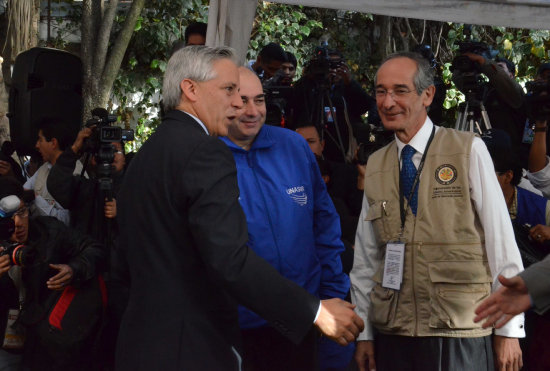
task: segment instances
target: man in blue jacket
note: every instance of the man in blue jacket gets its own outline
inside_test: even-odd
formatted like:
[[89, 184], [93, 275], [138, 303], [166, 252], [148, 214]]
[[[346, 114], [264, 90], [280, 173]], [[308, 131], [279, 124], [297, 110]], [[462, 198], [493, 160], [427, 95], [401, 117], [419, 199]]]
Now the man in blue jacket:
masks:
[[[340, 253], [345, 249], [340, 239], [341, 234], [339, 219], [320, 174], [316, 160], [307, 143], [299, 134], [286, 129], [264, 125], [266, 111], [264, 94], [259, 79], [247, 68], [239, 68], [240, 92], [244, 105], [239, 117], [229, 128], [228, 137], [222, 138], [232, 151], [237, 167], [240, 201], [246, 215], [250, 247], [278, 270], [281, 274], [322, 299], [331, 298], [345, 298], [349, 288], [349, 278], [342, 271]], [[243, 370], [314, 370], [318, 368], [317, 353], [317, 333], [313, 330], [298, 347], [280, 335], [259, 316], [244, 307], [239, 307], [239, 318], [243, 336]]]

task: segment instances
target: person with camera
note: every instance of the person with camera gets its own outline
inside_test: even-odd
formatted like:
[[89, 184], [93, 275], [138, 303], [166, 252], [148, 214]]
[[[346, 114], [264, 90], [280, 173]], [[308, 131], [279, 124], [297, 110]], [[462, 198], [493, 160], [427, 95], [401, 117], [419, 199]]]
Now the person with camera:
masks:
[[[23, 195], [23, 187], [12, 178], [0, 178], [0, 214], [1, 252], [0, 261], [0, 333], [2, 348], [0, 352], [0, 365], [7, 361], [12, 365], [1, 369], [16, 370], [19, 362], [14, 354], [22, 354], [22, 368], [32, 370], [91, 370], [93, 345], [100, 325], [101, 311], [101, 295], [98, 281], [98, 275], [105, 261], [106, 253], [102, 245], [89, 237], [67, 227], [55, 218], [43, 216], [29, 220], [29, 209], [21, 199]], [[82, 308], [82, 315], [75, 314], [69, 297], [73, 297], [76, 303], [79, 292], [94, 291], [97, 295], [85, 302], [86, 308]], [[66, 321], [67, 316], [71, 316], [71, 322]]]
[[78, 134], [73, 144], [60, 154], [51, 170], [47, 182], [48, 189], [59, 204], [71, 211], [71, 225], [78, 230], [89, 235], [110, 246], [113, 241], [106, 241], [109, 235], [112, 239], [116, 234], [116, 195], [122, 181], [125, 159], [122, 142], [110, 142], [111, 149], [114, 154], [111, 165], [112, 193], [110, 201], [101, 188], [100, 180], [97, 173], [94, 169], [100, 160], [97, 158], [98, 154], [93, 155], [91, 161], [92, 168], [88, 168], [89, 178], [74, 174], [73, 170], [87, 143], [86, 139], [91, 137], [96, 127], [84, 127]]
[[288, 62], [287, 55], [283, 48], [278, 43], [270, 42], [261, 49], [256, 60], [252, 60], [248, 62], [248, 68], [255, 72], [262, 82], [266, 81], [274, 77], [277, 72], [282, 68], [284, 62]]
[[490, 156], [483, 141], [473, 133], [454, 130], [434, 125], [428, 117], [427, 108], [432, 102], [434, 93], [433, 72], [428, 62], [417, 53], [401, 52], [389, 56], [377, 70], [375, 91], [378, 110], [385, 129], [394, 131], [395, 140], [370, 156], [366, 165], [363, 207], [357, 229], [353, 270], [350, 275], [352, 300], [367, 325], [359, 337], [355, 356], [360, 370], [493, 370], [493, 358], [500, 370], [520, 370], [522, 361], [518, 338], [524, 337], [523, 316], [519, 316], [492, 336], [492, 331], [474, 323], [473, 303], [479, 302], [498, 288], [497, 275], [516, 275], [523, 267], [502, 193], [494, 190], [499, 187]]
[[354, 145], [356, 132], [364, 125], [361, 116], [368, 111], [375, 111], [375, 100], [369, 96], [357, 81], [352, 78], [351, 71], [340, 52], [323, 46], [319, 48], [316, 54], [305, 68], [304, 76], [295, 85], [295, 100], [291, 102], [289, 110], [292, 114], [288, 128], [295, 129], [300, 123], [307, 122], [313, 123], [319, 127], [322, 139], [326, 142], [324, 156], [331, 161], [346, 162], [351, 162], [355, 149]]
[[[488, 59], [488, 55], [484, 55], [479, 51], [475, 50], [473, 51], [467, 51], [461, 54], [466, 57], [471, 61], [476, 72], [482, 73], [489, 79], [487, 84], [479, 83], [477, 98], [484, 104], [491, 126], [503, 130], [508, 133], [512, 142], [513, 148], [520, 148], [522, 141], [522, 137], [526, 119], [524, 105], [525, 97], [522, 86], [514, 80], [516, 70], [515, 65], [510, 61], [504, 58]], [[464, 92], [465, 89], [460, 78], [464, 72], [453, 70], [453, 79], [458, 89]]]

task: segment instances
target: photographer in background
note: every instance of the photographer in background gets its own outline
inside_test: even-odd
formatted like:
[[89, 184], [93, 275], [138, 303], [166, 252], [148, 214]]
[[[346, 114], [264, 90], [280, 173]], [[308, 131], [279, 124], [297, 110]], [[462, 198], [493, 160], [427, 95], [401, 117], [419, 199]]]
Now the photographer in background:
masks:
[[[92, 368], [93, 343], [100, 325], [101, 307], [99, 287], [91, 285], [104, 264], [105, 252], [102, 246], [94, 240], [67, 227], [52, 217], [38, 217], [30, 221], [28, 208], [21, 199], [23, 195], [23, 187], [12, 178], [0, 178], [0, 333], [2, 348], [0, 352], [0, 365], [2, 369], [17, 370], [22, 358], [16, 354], [22, 354], [23, 370], [86, 370]], [[86, 308], [81, 308], [81, 316], [74, 322], [65, 322], [63, 313], [57, 325], [50, 312], [57, 301], [67, 291], [84, 290], [88, 287], [97, 292], [96, 301], [86, 302]], [[69, 306], [66, 313], [72, 313]], [[99, 310], [92, 314], [94, 308]]]
[[326, 141], [324, 152], [325, 157], [331, 161], [346, 162], [351, 162], [354, 155], [356, 144], [355, 138], [356, 132], [364, 125], [361, 116], [368, 111], [376, 111], [375, 100], [366, 93], [358, 82], [352, 78], [350, 69], [339, 51], [328, 49], [327, 44], [317, 48], [314, 56], [305, 68], [304, 75], [295, 85], [295, 98], [292, 105], [293, 116], [289, 128], [294, 129], [302, 122], [314, 123], [319, 129], [321, 133], [321, 139]]
[[271, 78], [274, 77], [278, 70], [282, 68], [283, 63], [288, 62], [286, 53], [282, 47], [278, 43], [271, 42], [262, 48], [258, 55], [256, 60], [252, 60], [248, 62], [248, 68], [255, 72], [262, 82]]
[[[104, 348], [101, 353], [103, 364], [114, 365], [114, 352], [120, 319], [126, 304], [127, 288], [120, 282], [124, 280], [125, 268], [124, 263], [118, 256], [116, 240], [118, 235], [116, 196], [123, 179], [125, 160], [122, 142], [103, 143], [97, 138], [101, 136], [101, 129], [112, 129], [108, 127], [85, 127], [79, 132], [73, 145], [62, 153], [51, 170], [47, 185], [51, 193], [61, 205], [71, 211], [71, 225], [81, 232], [86, 233], [104, 244], [108, 253], [107, 258], [106, 283], [112, 298], [107, 309], [107, 321], [102, 344]], [[92, 168], [88, 170], [91, 175], [90, 179], [73, 174], [71, 170], [82, 151], [94, 152], [91, 161]], [[111, 164], [104, 163], [101, 158], [107, 153], [107, 157], [112, 154], [113, 159]], [[106, 186], [110, 189], [112, 200], [108, 199], [104, 190]], [[109, 167], [110, 176], [104, 177], [105, 166]], [[90, 146], [100, 148], [90, 151]]]
[[[107, 234], [106, 219], [114, 219], [116, 215], [116, 194], [122, 180], [125, 161], [122, 142], [115, 142], [111, 144], [115, 149], [112, 165], [112, 181], [113, 197], [111, 201], [106, 200], [101, 189], [100, 184], [93, 169], [88, 169], [91, 176], [90, 180], [78, 175], [73, 175], [73, 169], [85, 145], [85, 139], [90, 137], [95, 129], [86, 126], [79, 133], [74, 143], [59, 156], [55, 164], [51, 169], [47, 184], [49, 191], [60, 204], [71, 211], [72, 216], [71, 225], [81, 232], [86, 233], [100, 241], [110, 244], [113, 241], [105, 241]], [[90, 162], [94, 168], [97, 163], [95, 154]]]
[[[477, 73], [483, 73], [488, 79], [488, 83], [478, 82], [476, 98], [484, 104], [491, 126], [506, 131], [510, 137], [514, 148], [520, 148], [526, 118], [524, 108], [524, 93], [522, 87], [514, 80], [515, 70], [515, 65], [510, 61], [504, 58], [490, 59], [491, 51], [487, 46], [480, 43], [468, 43], [472, 48], [462, 47], [461, 56], [456, 58], [467, 57], [472, 63], [471, 68]], [[466, 74], [463, 70], [453, 69], [453, 79], [458, 89], [465, 93], [466, 88], [461, 77]], [[454, 59], [452, 67], [456, 66]]]

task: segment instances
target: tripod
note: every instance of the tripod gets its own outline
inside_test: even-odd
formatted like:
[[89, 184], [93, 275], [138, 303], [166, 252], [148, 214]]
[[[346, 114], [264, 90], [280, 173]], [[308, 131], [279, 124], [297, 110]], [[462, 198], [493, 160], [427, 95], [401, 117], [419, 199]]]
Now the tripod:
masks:
[[456, 123], [455, 124], [455, 129], [462, 131], [468, 131], [475, 132], [481, 135], [492, 129], [488, 115], [483, 102], [476, 99], [469, 94], [466, 94], [466, 101], [459, 105], [459, 111]]

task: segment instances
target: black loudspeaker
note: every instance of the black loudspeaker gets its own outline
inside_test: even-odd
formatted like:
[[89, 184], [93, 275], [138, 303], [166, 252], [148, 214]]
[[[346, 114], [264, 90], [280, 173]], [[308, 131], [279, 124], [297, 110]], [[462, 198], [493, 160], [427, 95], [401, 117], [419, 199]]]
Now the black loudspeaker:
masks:
[[82, 94], [82, 64], [79, 57], [64, 51], [48, 48], [33, 48], [18, 55], [14, 64], [9, 100], [10, 136], [19, 155], [30, 155], [35, 147], [38, 133], [38, 124], [42, 118], [59, 118], [68, 123], [66, 128], [75, 139], [81, 125], [83, 105]]

